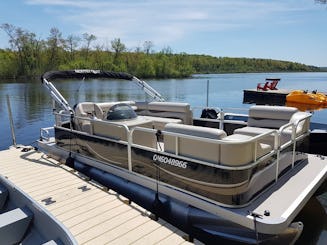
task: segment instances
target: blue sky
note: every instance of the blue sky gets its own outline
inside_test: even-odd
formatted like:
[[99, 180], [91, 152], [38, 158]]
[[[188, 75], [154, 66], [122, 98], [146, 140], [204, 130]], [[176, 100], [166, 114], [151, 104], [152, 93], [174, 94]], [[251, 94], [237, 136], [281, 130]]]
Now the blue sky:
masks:
[[[52, 27], [57, 27], [66, 38], [69, 34], [79, 35], [83, 33], [94, 34], [97, 38], [97, 42], [110, 48], [110, 41], [118, 37], [130, 49], [141, 47], [144, 41], [152, 41], [154, 45], [153, 49], [159, 51], [163, 48], [168, 46], [176, 53], [183, 52], [197, 54], [206, 54], [214, 56], [265, 58], [298, 62], [310, 65], [327, 66], [327, 5], [318, 4], [313, 0], [151, 0], [56, 0], [1, 0], [0, 5], [1, 12], [0, 19], [0, 24], [8, 23], [36, 33], [39, 38], [46, 39]], [[0, 29], [0, 48], [9, 48], [8, 39], [5, 33]]]

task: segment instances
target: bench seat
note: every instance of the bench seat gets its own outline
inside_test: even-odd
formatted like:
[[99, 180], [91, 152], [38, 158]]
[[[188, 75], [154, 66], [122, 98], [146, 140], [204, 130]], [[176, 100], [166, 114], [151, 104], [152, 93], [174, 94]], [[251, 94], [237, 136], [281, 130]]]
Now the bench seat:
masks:
[[[238, 166], [250, 163], [267, 154], [272, 151], [273, 147], [268, 144], [250, 141], [254, 137], [240, 134], [236, 134], [227, 136], [225, 132], [219, 129], [188, 125], [170, 123], [165, 126], [164, 135], [164, 146], [165, 152], [171, 153], [204, 161], [231, 166]], [[176, 136], [169, 134], [165, 134], [165, 132], [180, 134]], [[209, 141], [205, 139], [218, 140], [216, 141]], [[194, 136], [198, 138], [191, 138], [187, 136]]]
[[[246, 135], [238, 134], [234, 134], [223, 138], [223, 141], [228, 142], [240, 142], [236, 144], [221, 144], [221, 153], [220, 162], [225, 165], [236, 166], [252, 162], [265, 155], [272, 151], [272, 146], [268, 144], [251, 142], [247, 142], [253, 137]], [[257, 148], [256, 151], [256, 157], [254, 154], [255, 144]]]
[[[286, 143], [291, 141], [292, 133], [292, 127], [296, 127], [296, 135], [294, 136], [299, 136], [308, 132], [309, 130], [310, 118], [311, 114], [304, 112], [300, 112], [295, 108], [291, 107], [277, 106], [264, 106], [256, 105], [249, 108], [249, 113], [248, 126], [234, 130], [234, 134], [241, 134], [251, 136], [256, 136], [267, 132], [272, 129], [278, 129], [280, 136], [280, 144], [282, 145]], [[271, 137], [267, 138], [262, 142], [266, 144], [274, 145], [274, 139], [273, 134]], [[290, 124], [289, 128], [284, 126]]]
[[159, 130], [164, 130], [165, 125], [169, 123], [173, 123], [180, 124], [182, 123], [182, 121], [181, 119], [171, 118], [158, 117], [152, 116], [141, 116], [144, 118], [148, 120], [151, 120], [153, 124], [153, 128]]

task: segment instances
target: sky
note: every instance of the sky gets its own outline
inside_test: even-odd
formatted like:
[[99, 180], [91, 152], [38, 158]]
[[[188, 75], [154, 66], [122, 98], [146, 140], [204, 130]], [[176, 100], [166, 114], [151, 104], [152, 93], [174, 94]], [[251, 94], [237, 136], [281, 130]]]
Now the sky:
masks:
[[[235, 57], [262, 58], [291, 61], [310, 65], [327, 67], [327, 4], [319, 4], [312, 0], [92, 0], [0, 0], [0, 24], [8, 23], [34, 33], [41, 39], [46, 39], [49, 35], [51, 28], [56, 27], [61, 31], [64, 37], [86, 33], [95, 35], [97, 39], [92, 45], [100, 44], [109, 49], [111, 40], [119, 37], [129, 50], [142, 46], [145, 41], [152, 41], [154, 51], [159, 51], [169, 46], [174, 53], [204, 54], [219, 57]], [[8, 37], [4, 31], [0, 29], [0, 48], [9, 48]]]

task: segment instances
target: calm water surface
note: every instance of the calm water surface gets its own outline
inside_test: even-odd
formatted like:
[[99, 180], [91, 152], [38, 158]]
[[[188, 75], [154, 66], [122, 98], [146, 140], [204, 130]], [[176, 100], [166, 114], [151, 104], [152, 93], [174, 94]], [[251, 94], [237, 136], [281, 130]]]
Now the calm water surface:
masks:
[[[256, 88], [257, 83], [264, 82], [266, 77], [277, 77], [282, 79], [278, 86], [280, 88], [293, 90], [294, 89], [315, 90], [327, 92], [327, 73], [276, 73], [272, 74], [223, 74], [195, 75], [191, 78], [183, 79], [152, 80], [147, 82], [169, 101], [189, 102], [192, 106], [205, 106], [207, 99], [207, 81], [209, 81], [209, 106], [224, 108], [247, 108], [251, 105], [241, 103], [243, 102], [243, 89]], [[46, 89], [42, 87], [40, 81], [0, 81], [0, 127], [0, 150], [6, 149], [12, 144], [7, 107], [6, 94], [10, 97], [17, 142], [21, 144], [32, 144], [38, 139], [40, 128], [54, 125], [51, 99]], [[55, 85], [71, 105], [84, 101], [92, 101], [99, 102], [121, 100], [145, 100], [143, 94], [138, 91], [138, 87], [127, 82], [123, 81], [118, 82], [98, 80], [77, 81], [73, 80], [56, 81]], [[301, 214], [301, 219], [305, 224], [304, 238], [298, 243], [303, 244], [327, 244], [327, 236], [326, 229], [327, 223], [326, 218], [327, 198], [326, 192], [317, 203], [316, 199], [310, 201], [309, 205]], [[312, 122], [327, 123], [327, 109], [313, 112]]]

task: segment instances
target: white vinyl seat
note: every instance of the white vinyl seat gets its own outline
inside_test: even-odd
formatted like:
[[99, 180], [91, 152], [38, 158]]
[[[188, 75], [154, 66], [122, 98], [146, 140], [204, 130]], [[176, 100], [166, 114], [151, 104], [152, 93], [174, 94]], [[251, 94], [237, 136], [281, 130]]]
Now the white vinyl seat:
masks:
[[[237, 166], [246, 164], [252, 162], [265, 155], [272, 151], [272, 145], [256, 142], [245, 142], [252, 139], [252, 137], [247, 135], [238, 134], [234, 134], [224, 138], [223, 141], [232, 143], [233, 142], [240, 142], [236, 144], [223, 144], [219, 147], [221, 147], [221, 156], [220, 160], [221, 164], [233, 166]], [[254, 150], [256, 146], [256, 151]]]
[[[304, 119], [298, 126], [296, 129], [296, 136], [307, 133], [309, 129], [310, 119], [311, 114], [304, 112], [299, 112], [296, 108], [292, 107], [276, 106], [263, 106], [257, 105], [250, 108], [249, 113], [248, 126], [234, 130], [234, 134], [239, 134], [251, 136], [256, 136], [260, 134], [265, 133], [272, 129], [279, 129], [280, 131], [280, 143], [283, 144], [291, 140], [292, 130], [292, 126], [288, 127], [282, 131], [280, 129], [286, 124], [291, 123], [296, 127], [295, 123], [299, 120]], [[266, 139], [262, 142], [266, 144], [274, 145], [274, 136], [272, 135], [271, 137]]]
[[[171, 123], [168, 123], [164, 129], [164, 151], [170, 153], [177, 154], [183, 156], [219, 164], [220, 158], [220, 148], [219, 144], [210, 142], [201, 141], [201, 138], [214, 139], [218, 140], [223, 138], [227, 136], [223, 130], [211, 128], [207, 128], [198, 126], [187, 125]], [[165, 134], [165, 132], [181, 134], [184, 135], [200, 137], [199, 139], [193, 139], [181, 137], [177, 138], [177, 146], [176, 143], [176, 136]]]
[[[164, 121], [160, 119], [162, 118], [173, 119], [179, 119], [181, 120], [183, 124], [192, 125], [193, 123], [193, 114], [189, 104], [188, 103], [176, 102], [136, 102], [135, 106], [138, 107], [136, 111], [138, 115], [154, 117], [160, 118], [157, 120], [153, 120], [158, 122], [159, 127], [165, 126], [164, 125]], [[176, 123], [176, 121], [167, 121], [169, 122], [167, 123], [172, 122]]]

